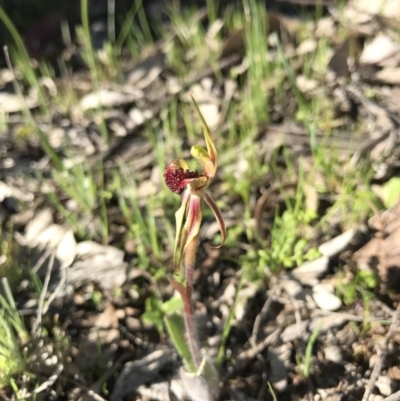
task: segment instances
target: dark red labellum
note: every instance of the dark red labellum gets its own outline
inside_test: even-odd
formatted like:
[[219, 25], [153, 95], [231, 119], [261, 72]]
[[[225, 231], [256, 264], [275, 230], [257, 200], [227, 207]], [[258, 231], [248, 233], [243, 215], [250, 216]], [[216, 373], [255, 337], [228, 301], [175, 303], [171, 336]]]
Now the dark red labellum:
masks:
[[166, 184], [170, 189], [173, 193], [181, 194], [186, 186], [185, 180], [200, 177], [199, 173], [195, 171], [185, 170], [182, 168], [173, 169], [168, 167], [164, 175], [165, 180]]

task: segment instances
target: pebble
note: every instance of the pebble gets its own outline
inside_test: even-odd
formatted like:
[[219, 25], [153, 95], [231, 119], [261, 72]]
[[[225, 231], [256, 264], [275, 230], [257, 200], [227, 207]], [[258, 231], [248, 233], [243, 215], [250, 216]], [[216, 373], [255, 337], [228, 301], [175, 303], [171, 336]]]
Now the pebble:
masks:
[[349, 244], [354, 237], [356, 230], [354, 229], [350, 229], [326, 242], [320, 245], [318, 249], [323, 255], [328, 257], [332, 257], [338, 254], [344, 250]]
[[318, 283], [318, 279], [327, 272], [329, 264], [329, 259], [327, 256], [323, 256], [313, 261], [307, 262], [296, 268], [291, 272], [292, 276], [303, 284], [312, 286]]
[[327, 346], [324, 350], [324, 354], [327, 361], [340, 364], [343, 360], [343, 356], [340, 347], [334, 345], [332, 346]]
[[339, 309], [342, 305], [341, 299], [331, 292], [328, 286], [322, 284], [314, 286], [312, 296], [314, 301], [319, 308], [323, 310], [334, 311]]
[[276, 391], [281, 392], [286, 390], [288, 383], [288, 377], [287, 366], [290, 362], [291, 348], [288, 344], [284, 344], [278, 347], [268, 349], [268, 360], [270, 361], [271, 371], [269, 379], [273, 386]]
[[293, 298], [298, 298], [303, 291], [303, 287], [302, 286], [298, 281], [289, 279], [282, 280], [280, 284], [282, 289], [284, 289], [287, 293], [287, 294]]
[[308, 326], [309, 322], [307, 321], [301, 321], [303, 322], [295, 323], [285, 328], [281, 335], [281, 340], [285, 343], [293, 341], [304, 336], [306, 333]]
[[[320, 332], [323, 333], [331, 330], [337, 327], [341, 326], [347, 322], [346, 318], [339, 314], [329, 316], [313, 318], [313, 319], [310, 324], [310, 332], [313, 332], [318, 327], [320, 327]], [[322, 324], [321, 322], [322, 319]]]
[[142, 325], [139, 319], [132, 317], [128, 316], [125, 320], [127, 328], [130, 330], [128, 331], [137, 331], [141, 330], [142, 326]]
[[379, 376], [378, 380], [376, 381], [375, 386], [379, 389], [380, 393], [384, 396], [388, 396], [392, 394], [393, 392], [393, 385], [392, 381], [389, 377], [383, 376]]

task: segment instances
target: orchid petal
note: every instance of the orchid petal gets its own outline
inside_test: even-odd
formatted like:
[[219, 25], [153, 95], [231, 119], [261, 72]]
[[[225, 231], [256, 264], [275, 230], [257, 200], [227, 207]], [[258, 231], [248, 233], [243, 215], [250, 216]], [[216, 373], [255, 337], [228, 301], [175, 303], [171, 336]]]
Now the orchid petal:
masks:
[[181, 262], [182, 258], [183, 248], [185, 244], [185, 230], [183, 225], [183, 221], [185, 217], [188, 201], [190, 197], [190, 190], [186, 190], [182, 195], [182, 200], [181, 207], [177, 210], [175, 214], [176, 222], [176, 231], [174, 251], [173, 262], [174, 273], [178, 275]]
[[205, 140], [209, 157], [211, 161], [214, 166], [214, 171], [216, 170], [218, 161], [218, 156], [213, 139], [212, 139], [210, 131], [206, 122], [194, 98], [192, 94], [190, 94], [191, 97], [195, 108], [199, 117], [200, 118], [204, 133]]
[[204, 201], [206, 202], [213, 212], [216, 219], [219, 225], [220, 231], [222, 236], [222, 240], [220, 245], [215, 248], [218, 248], [220, 247], [225, 243], [226, 239], [226, 230], [225, 223], [220, 210], [219, 208], [213, 199], [206, 193], [204, 193], [203, 196]]
[[184, 170], [188, 170], [189, 168], [188, 164], [187, 163], [184, 159], [180, 159], [178, 158], [172, 160], [167, 167], [167, 170], [171, 169], [172, 170], [176, 170], [180, 168], [181, 168]]
[[185, 243], [184, 250], [185, 251], [187, 247], [199, 234], [202, 217], [201, 206], [201, 197], [195, 194], [191, 194], [188, 204], [187, 209], [187, 213], [185, 225], [185, 230], [187, 234]]
[[194, 158], [196, 158], [203, 168], [204, 172], [207, 177], [212, 178], [214, 177], [216, 171], [216, 167], [210, 157], [207, 151], [202, 147], [198, 145], [194, 145], [191, 149], [191, 153]]
[[208, 181], [207, 177], [201, 176], [197, 178], [194, 178], [185, 180], [186, 184], [190, 184], [190, 187], [194, 190], [196, 191], [203, 188], [207, 183]]

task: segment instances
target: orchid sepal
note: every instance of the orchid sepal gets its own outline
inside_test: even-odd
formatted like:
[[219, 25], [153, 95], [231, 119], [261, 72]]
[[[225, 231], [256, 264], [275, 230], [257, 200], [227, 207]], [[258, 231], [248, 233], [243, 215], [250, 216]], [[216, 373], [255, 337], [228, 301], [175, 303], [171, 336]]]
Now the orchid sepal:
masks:
[[200, 119], [204, 134], [207, 150], [209, 157], [212, 162], [214, 166], [214, 171], [216, 171], [218, 162], [218, 154], [213, 140], [208, 126], [195, 100], [192, 94], [190, 94], [193, 103], [197, 113]]
[[174, 274], [178, 274], [180, 267], [182, 259], [183, 252], [183, 248], [185, 243], [185, 237], [184, 239], [185, 232], [183, 223], [186, 213], [187, 206], [190, 195], [190, 190], [185, 190], [182, 196], [182, 202], [180, 208], [176, 211], [175, 215], [176, 225], [176, 229], [174, 249], [173, 258], [173, 266]]
[[205, 193], [203, 197], [204, 200], [211, 209], [218, 223], [221, 234], [221, 244], [216, 246], [215, 247], [215, 248], [219, 248], [224, 245], [227, 235], [225, 223], [221, 212], [219, 208], [215, 202], [208, 193]]

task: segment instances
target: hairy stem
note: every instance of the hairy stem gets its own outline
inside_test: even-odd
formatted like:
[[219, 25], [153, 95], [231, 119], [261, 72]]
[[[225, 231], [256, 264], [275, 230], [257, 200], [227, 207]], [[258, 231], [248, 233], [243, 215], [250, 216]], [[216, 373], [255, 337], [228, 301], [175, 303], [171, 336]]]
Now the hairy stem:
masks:
[[189, 245], [186, 250], [184, 262], [186, 283], [186, 295], [183, 299], [184, 307], [184, 319], [188, 341], [189, 348], [192, 356], [193, 362], [195, 366], [197, 370], [202, 362], [202, 357], [198, 338], [192, 302], [193, 282], [194, 269], [196, 256], [196, 253], [199, 240], [199, 235], [197, 235]]

